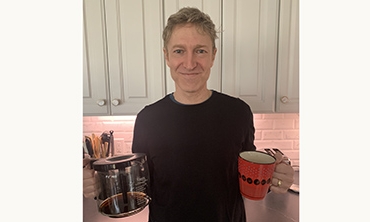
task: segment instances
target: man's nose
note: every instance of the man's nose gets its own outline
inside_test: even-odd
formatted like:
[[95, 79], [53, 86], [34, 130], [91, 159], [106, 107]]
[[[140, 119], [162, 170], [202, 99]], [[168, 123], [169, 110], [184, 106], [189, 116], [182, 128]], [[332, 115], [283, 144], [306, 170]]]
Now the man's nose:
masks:
[[196, 59], [194, 54], [192, 53], [188, 53], [185, 57], [183, 63], [184, 68], [186, 68], [188, 70], [193, 70], [197, 65]]

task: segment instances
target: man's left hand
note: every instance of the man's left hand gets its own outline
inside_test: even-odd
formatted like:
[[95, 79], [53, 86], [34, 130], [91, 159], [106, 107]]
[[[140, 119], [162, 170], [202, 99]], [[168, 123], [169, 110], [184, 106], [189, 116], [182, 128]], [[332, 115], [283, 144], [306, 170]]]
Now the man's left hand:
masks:
[[294, 171], [292, 167], [288, 164], [282, 161], [283, 160], [283, 156], [279, 153], [278, 152], [275, 154], [276, 162], [275, 171], [274, 171], [272, 180], [270, 188], [270, 190], [276, 193], [286, 193], [287, 191], [293, 183], [294, 181]]

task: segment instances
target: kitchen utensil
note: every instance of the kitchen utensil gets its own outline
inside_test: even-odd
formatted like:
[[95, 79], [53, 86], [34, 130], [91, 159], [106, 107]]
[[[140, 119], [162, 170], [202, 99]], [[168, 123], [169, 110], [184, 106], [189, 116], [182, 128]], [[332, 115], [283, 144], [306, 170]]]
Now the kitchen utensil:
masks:
[[83, 143], [83, 159], [85, 155], [88, 155], [88, 151], [85, 140], [84, 138]]
[[148, 194], [149, 188], [149, 173], [146, 154], [141, 153], [133, 153], [133, 154], [118, 156], [103, 158], [97, 160], [93, 163], [94, 175], [97, 184], [95, 192], [98, 209], [102, 215], [114, 218], [126, 217], [136, 214], [145, 208], [151, 200]]
[[113, 132], [111, 129], [108, 134], [108, 132], [103, 132], [100, 137], [101, 139], [102, 147], [101, 156], [102, 158], [109, 157], [114, 155], [114, 143]]
[[94, 153], [94, 158], [99, 158], [97, 159], [101, 158], [101, 143], [100, 138], [93, 133], [92, 134], [92, 146]]
[[241, 194], [245, 197], [252, 200], [259, 200], [263, 199], [268, 191], [272, 178], [275, 166], [275, 157], [261, 151], [244, 151], [239, 154], [238, 159], [238, 165], [239, 185]]
[[92, 159], [94, 155], [94, 151], [93, 151], [91, 138], [87, 136], [85, 136], [85, 141], [86, 147], [88, 151], [88, 155], [89, 154]]
[[113, 135], [114, 131], [112, 130], [108, 131], [110, 132], [110, 135], [109, 148], [108, 147], [110, 155], [108, 156], [113, 156], [115, 151], [114, 142], [114, 137]]
[[104, 142], [102, 148], [103, 148], [102, 151], [102, 158], [103, 158], [107, 157], [108, 153], [108, 147], [109, 143], [108, 142]]

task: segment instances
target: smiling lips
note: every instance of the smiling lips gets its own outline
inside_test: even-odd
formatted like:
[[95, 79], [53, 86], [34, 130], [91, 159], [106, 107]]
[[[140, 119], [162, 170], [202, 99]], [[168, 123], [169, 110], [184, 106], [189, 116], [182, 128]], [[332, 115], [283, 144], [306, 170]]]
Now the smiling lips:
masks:
[[186, 73], [180, 72], [180, 74], [185, 75], [197, 75], [201, 73]]
[[191, 70], [184, 70], [180, 71], [178, 70], [177, 72], [182, 75], [192, 76], [201, 74], [203, 73], [202, 70], [197, 70], [193, 69]]

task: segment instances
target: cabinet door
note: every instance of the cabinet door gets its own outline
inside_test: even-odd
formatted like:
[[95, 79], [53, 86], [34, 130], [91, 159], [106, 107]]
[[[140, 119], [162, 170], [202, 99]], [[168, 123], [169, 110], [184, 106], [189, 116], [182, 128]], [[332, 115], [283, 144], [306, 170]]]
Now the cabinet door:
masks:
[[278, 70], [277, 80], [276, 109], [277, 112], [299, 112], [299, 0], [281, 0], [280, 11], [279, 38]]
[[162, 4], [162, 0], [144, 0], [140, 1], [128, 0], [105, 0], [106, 13], [107, 35], [107, 46], [110, 93], [111, 115], [128, 114], [137, 114], [144, 106], [153, 102], [164, 96], [164, 58], [162, 52], [162, 45], [161, 34], [163, 17]]
[[222, 91], [226, 93], [240, 98], [245, 101], [250, 105], [253, 112], [273, 112], [275, 107], [277, 44], [279, 0], [230, 0], [224, 4], [223, 35], [223, 52], [222, 59], [223, 63], [222, 74]]
[[84, 3], [83, 18], [84, 25], [83, 52], [83, 111], [84, 115], [108, 115], [110, 112], [110, 107], [106, 105], [109, 97], [107, 77], [106, 60], [105, 35], [104, 8], [103, 1], [97, 0], [92, 1], [88, 0], [82, 2]]
[[[202, 11], [210, 16], [216, 27], [216, 29], [222, 30], [221, 22], [222, 22], [221, 18], [222, 10], [222, 4], [221, 0], [164, 0], [164, 24], [167, 24], [167, 20], [169, 16], [175, 13], [180, 9], [184, 7], [196, 7]], [[221, 56], [222, 52], [221, 43], [221, 38], [222, 32], [218, 33], [218, 38], [215, 43], [218, 51], [217, 52], [213, 67], [212, 66], [210, 77], [207, 83], [207, 87], [210, 89], [213, 89], [217, 91], [221, 91]], [[171, 77], [169, 68], [166, 65], [166, 93], [170, 93], [175, 91], [175, 85]]]

